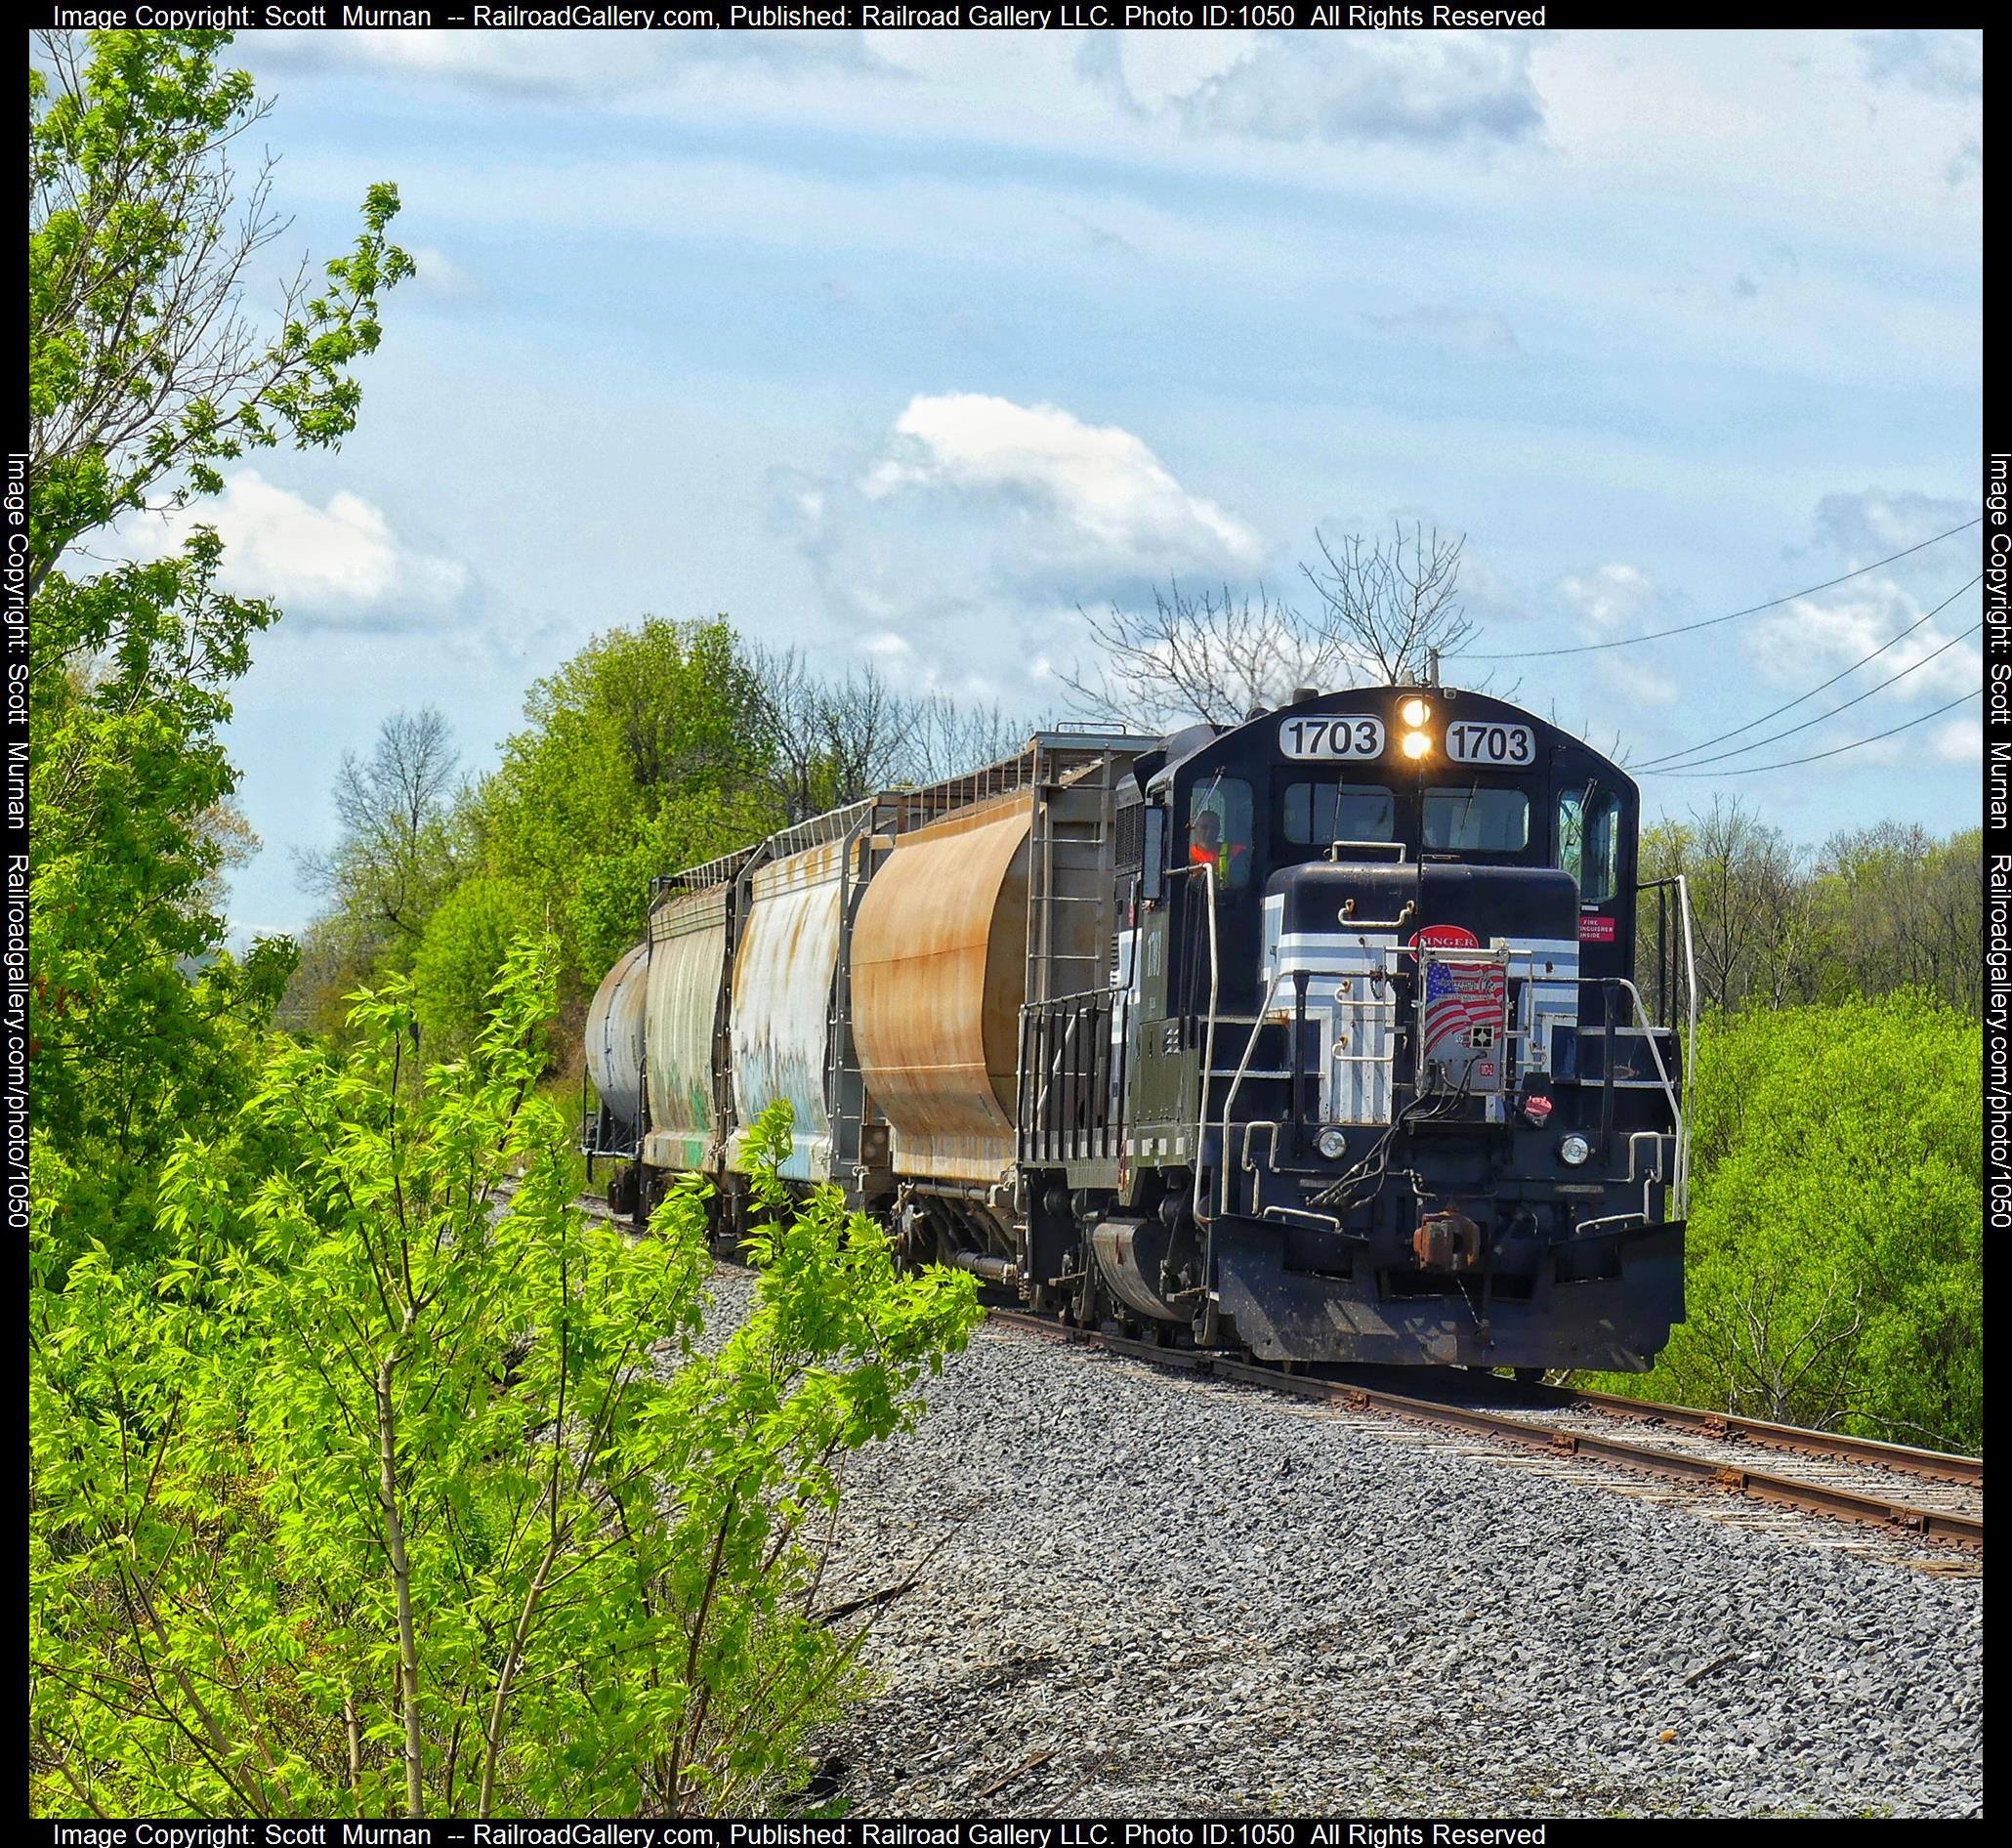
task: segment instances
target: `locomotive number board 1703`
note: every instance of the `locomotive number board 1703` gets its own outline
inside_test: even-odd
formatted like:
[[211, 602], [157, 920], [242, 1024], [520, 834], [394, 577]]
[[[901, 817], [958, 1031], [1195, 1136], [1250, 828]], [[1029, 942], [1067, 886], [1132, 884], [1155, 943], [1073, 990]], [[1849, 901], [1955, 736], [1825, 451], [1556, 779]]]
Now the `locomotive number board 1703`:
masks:
[[1446, 729], [1446, 753], [1449, 762], [1518, 768], [1533, 764], [1535, 753], [1533, 733], [1529, 727], [1490, 722], [1467, 721], [1451, 723]]
[[1337, 715], [1289, 719], [1281, 723], [1278, 734], [1280, 753], [1291, 760], [1356, 761], [1382, 757], [1386, 741], [1386, 727], [1379, 717], [1363, 715]]

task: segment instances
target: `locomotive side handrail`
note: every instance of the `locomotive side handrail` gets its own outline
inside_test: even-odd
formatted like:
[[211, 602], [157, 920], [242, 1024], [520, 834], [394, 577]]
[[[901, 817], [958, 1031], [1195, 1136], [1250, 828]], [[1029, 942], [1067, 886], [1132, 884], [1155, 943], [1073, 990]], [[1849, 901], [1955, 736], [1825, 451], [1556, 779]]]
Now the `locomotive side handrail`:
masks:
[[1693, 921], [1686, 874], [1676, 873], [1663, 878], [1637, 882], [1635, 893], [1675, 890], [1680, 945], [1666, 944], [1666, 914], [1659, 899], [1657, 918], [1657, 972], [1660, 1003], [1667, 1008], [1674, 999], [1667, 990], [1674, 986], [1677, 972], [1671, 950], [1681, 946], [1684, 1023], [1680, 1051], [1681, 1100], [1675, 1112], [1677, 1154], [1673, 1186], [1680, 1200], [1688, 1201], [1692, 1155], [1691, 1100], [1697, 1080], [1698, 1033], [1698, 996]]
[[[1640, 1030], [1656, 1067], [1658, 1082], [1671, 1111], [1678, 1155], [1672, 1183], [1673, 1205], [1680, 1220], [1688, 1215], [1688, 1171], [1685, 1159], [1686, 1120], [1683, 1105], [1663, 1060], [1656, 1036], [1661, 1029], [1654, 1024], [1636, 985], [1624, 977], [1613, 977], [1598, 979], [1604, 994], [1619, 988], [1631, 999]], [[1603, 1028], [1602, 1084], [1603, 1088], [1603, 1134], [1610, 1115], [1614, 1085], [1613, 1046], [1614, 1032]]]

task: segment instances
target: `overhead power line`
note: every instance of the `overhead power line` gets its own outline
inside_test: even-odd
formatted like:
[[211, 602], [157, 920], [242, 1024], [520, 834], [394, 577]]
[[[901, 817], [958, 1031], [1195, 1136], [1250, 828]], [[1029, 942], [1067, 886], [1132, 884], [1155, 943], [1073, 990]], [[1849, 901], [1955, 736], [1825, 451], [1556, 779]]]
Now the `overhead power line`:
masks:
[[[1752, 729], [1790, 710], [1844, 679], [1913, 634], [1967, 591], [1981, 582], [1981, 573], [1905, 630], [1831, 678], [1769, 712], [1730, 731], [1699, 742], [1648, 760], [1631, 768], [1637, 771], [1648, 771], [1656, 766], [1673, 764]], [[1760, 740], [1748, 748], [1758, 748], [1768, 740]]]
[[[1899, 682], [1940, 656], [1982, 628], [1981, 619], [1912, 664], [1839, 705], [1783, 732], [1707, 758], [1692, 758], [1679, 767], [1690, 770], [1753, 751], [1794, 735], [1842, 712]], [[1644, 772], [1653, 776], [1675, 774], [1674, 769]]]
[[1832, 749], [1792, 760], [1758, 766], [1742, 766], [1725, 771], [1678, 771], [1650, 773], [1677, 777], [1726, 777], [1760, 773], [1804, 765], [1839, 755], [1887, 738], [1936, 718], [1972, 699], [1981, 697], [1983, 690], [1979, 687], [1941, 706], [1881, 733]]
[[1483, 660], [1521, 660], [1568, 655], [1630, 646], [1701, 630], [1752, 614], [1758, 613], [1856, 579], [1982, 524], [1980, 517], [1899, 552], [1838, 577], [1727, 614], [1638, 636], [1615, 638], [1608, 641], [1559, 648], [1492, 652], [1456, 651], [1447, 657]]

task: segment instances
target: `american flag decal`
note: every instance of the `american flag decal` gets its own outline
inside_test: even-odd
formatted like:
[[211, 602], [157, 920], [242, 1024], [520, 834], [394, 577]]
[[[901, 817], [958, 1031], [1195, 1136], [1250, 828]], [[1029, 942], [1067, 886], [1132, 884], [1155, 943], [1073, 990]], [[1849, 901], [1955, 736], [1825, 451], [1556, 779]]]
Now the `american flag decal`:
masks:
[[1456, 963], [1433, 959], [1427, 962], [1423, 1022], [1424, 1059], [1445, 1058], [1449, 1051], [1487, 1048], [1499, 1044], [1506, 1023], [1506, 981], [1503, 969], [1498, 963]]

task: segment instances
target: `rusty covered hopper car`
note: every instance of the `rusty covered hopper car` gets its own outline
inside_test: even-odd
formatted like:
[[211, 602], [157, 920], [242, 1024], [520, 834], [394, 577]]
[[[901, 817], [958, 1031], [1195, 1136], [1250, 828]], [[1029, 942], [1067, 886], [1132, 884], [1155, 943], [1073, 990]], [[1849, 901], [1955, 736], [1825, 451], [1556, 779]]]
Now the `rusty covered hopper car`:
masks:
[[956, 1264], [1044, 1309], [1290, 1360], [1641, 1368], [1682, 1314], [1682, 1217], [1689, 1168], [1681, 1023], [1691, 1006], [1688, 912], [1681, 881], [1636, 886], [1637, 799], [1625, 773], [1566, 733], [1482, 693], [1396, 687], [1301, 694], [1236, 727], [1196, 726], [1164, 740], [1121, 733], [1042, 732], [1014, 757], [928, 787], [892, 789], [656, 883], [644, 943], [609, 973], [588, 1016], [588, 1064], [602, 1099], [588, 1147], [617, 1162], [611, 1199], [642, 1216], [681, 1174], [709, 1177], [724, 1238], [745, 1213], [748, 1126], [779, 1099], [794, 1118], [781, 1178], [801, 1187], [829, 1183], [891, 1227], [909, 1261]]

